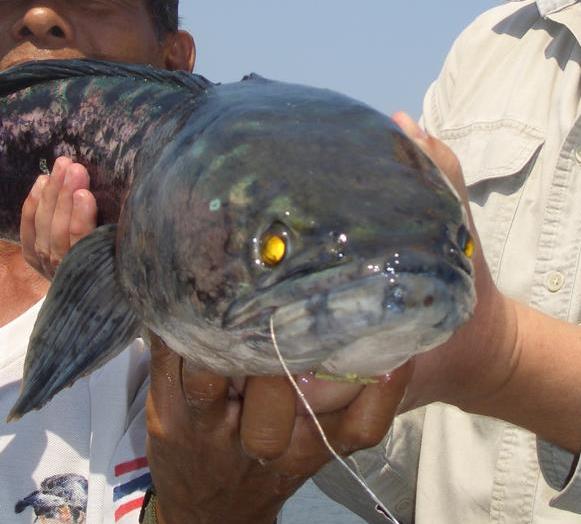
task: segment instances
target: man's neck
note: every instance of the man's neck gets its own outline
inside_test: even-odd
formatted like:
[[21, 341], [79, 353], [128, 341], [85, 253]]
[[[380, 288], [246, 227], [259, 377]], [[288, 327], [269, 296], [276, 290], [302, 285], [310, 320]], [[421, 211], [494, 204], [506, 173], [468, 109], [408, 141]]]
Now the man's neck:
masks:
[[27, 264], [22, 255], [20, 246], [0, 240], [0, 328], [22, 314], [45, 295], [49, 286], [49, 282]]

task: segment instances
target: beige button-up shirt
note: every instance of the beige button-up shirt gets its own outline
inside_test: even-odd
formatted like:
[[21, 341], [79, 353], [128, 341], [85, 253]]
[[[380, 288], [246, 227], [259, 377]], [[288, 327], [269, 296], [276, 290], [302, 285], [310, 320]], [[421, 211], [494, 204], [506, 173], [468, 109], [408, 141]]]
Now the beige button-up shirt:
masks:
[[[425, 100], [423, 122], [428, 132], [439, 137], [455, 151], [462, 164], [476, 222], [490, 267], [500, 289], [506, 294], [558, 318], [579, 324], [581, 317], [581, 3], [569, 0], [510, 1], [482, 15], [458, 38], [437, 81], [430, 87]], [[466, 414], [451, 406], [438, 404], [400, 416], [385, 444], [356, 455], [358, 470], [402, 523], [461, 524], [498, 523], [581, 523], [581, 468], [572, 455], [536, 439], [535, 435], [502, 421]], [[364, 494], [332, 463], [316, 480], [320, 487], [371, 522], [384, 523]]]

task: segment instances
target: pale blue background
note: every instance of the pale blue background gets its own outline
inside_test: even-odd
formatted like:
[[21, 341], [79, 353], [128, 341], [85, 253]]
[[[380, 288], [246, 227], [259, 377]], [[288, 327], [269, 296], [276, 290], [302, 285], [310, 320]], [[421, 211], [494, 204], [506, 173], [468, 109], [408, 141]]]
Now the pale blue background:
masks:
[[[459, 32], [484, 10], [499, 4], [501, 0], [410, 0], [399, 2], [391, 0], [229, 0], [181, 0], [182, 26], [195, 36], [198, 51], [197, 72], [215, 81], [235, 81], [251, 71], [270, 78], [331, 88], [353, 96], [389, 114], [404, 109], [417, 118], [420, 114], [424, 92], [437, 75], [449, 48]], [[363, 524], [362, 520], [320, 494], [310, 481], [287, 504], [279, 518], [280, 524]]]
[[402, 108], [417, 117], [421, 111], [421, 101], [426, 88], [437, 75], [450, 45], [462, 29], [484, 10], [499, 4], [501, 0], [410, 0], [397, 2], [392, 0], [231, 0], [181, 0], [182, 26], [194, 34], [198, 50], [197, 72], [215, 81], [233, 81], [252, 71], [271, 78], [332, 88], [360, 99], [389, 114]]

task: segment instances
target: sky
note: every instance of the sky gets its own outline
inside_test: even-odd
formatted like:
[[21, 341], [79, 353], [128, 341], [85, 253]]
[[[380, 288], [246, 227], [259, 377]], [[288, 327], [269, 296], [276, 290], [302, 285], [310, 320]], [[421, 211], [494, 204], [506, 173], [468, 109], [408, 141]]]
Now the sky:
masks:
[[416, 118], [420, 115], [423, 96], [430, 83], [436, 78], [451, 45], [460, 32], [482, 12], [499, 4], [501, 0], [378, 0], [229, 0], [181, 0], [182, 27], [195, 35], [198, 56], [195, 71], [216, 82], [236, 81], [251, 72], [273, 79], [305, 84], [333, 89], [363, 101], [387, 114], [403, 109]]

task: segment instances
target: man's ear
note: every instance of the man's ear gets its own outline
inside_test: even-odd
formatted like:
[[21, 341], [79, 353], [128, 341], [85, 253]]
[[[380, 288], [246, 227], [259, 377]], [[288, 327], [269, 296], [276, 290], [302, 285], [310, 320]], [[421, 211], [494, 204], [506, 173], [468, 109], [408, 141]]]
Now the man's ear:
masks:
[[192, 72], [195, 64], [196, 52], [195, 43], [191, 34], [186, 31], [179, 30], [179, 31], [167, 35], [165, 44], [164, 63], [165, 68], [169, 70], [180, 70]]

